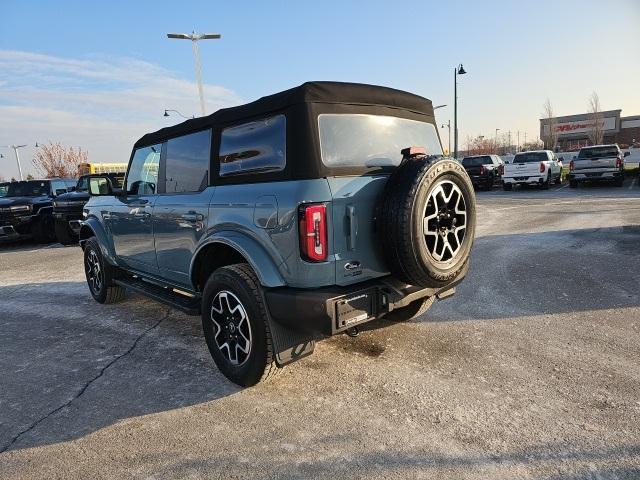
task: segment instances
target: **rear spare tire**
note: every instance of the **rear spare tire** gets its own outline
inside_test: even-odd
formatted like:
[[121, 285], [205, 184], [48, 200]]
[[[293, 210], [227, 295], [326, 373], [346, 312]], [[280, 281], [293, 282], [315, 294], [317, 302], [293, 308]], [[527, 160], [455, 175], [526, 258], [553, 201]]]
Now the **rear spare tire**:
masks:
[[434, 161], [425, 157], [405, 160], [389, 178], [382, 197], [378, 220], [378, 227], [388, 268], [395, 277], [408, 284], [426, 287], [442, 287], [452, 282], [463, 272], [468, 261], [474, 237], [476, 220], [475, 209], [475, 196], [470, 178], [460, 163], [447, 159]]

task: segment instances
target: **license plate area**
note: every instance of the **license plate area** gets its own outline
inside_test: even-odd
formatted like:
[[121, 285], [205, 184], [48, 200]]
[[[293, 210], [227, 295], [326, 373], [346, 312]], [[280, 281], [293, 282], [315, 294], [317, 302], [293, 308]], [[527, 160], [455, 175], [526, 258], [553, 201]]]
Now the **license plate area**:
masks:
[[340, 299], [336, 301], [335, 308], [336, 330], [342, 330], [370, 320], [375, 317], [375, 310], [377, 295], [376, 289], [371, 289], [358, 292]]

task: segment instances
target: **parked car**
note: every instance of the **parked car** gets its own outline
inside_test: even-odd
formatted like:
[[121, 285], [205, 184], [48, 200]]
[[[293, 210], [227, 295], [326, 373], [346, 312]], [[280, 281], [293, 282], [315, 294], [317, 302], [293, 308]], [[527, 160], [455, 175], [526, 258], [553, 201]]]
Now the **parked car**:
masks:
[[378, 86], [331, 82], [312, 82], [241, 106], [229, 108], [145, 135], [134, 146], [122, 192], [113, 192], [107, 177], [90, 178], [89, 187], [92, 197], [85, 207], [86, 217], [80, 232], [86, 277], [92, 297], [100, 303], [118, 302], [129, 288], [202, 318], [205, 339], [215, 363], [230, 380], [243, 386], [253, 385], [289, 363], [312, 353], [317, 338], [348, 332], [355, 335], [359, 325], [384, 316], [393, 320], [407, 320], [425, 312], [436, 299], [450, 296], [467, 273], [476, 220], [473, 186], [462, 165], [443, 156], [430, 100], [409, 93]]
[[[77, 243], [82, 219], [83, 209], [90, 197], [88, 190], [88, 184], [89, 178], [93, 175], [82, 175], [78, 180], [73, 191], [58, 196], [53, 202], [53, 215], [55, 219], [55, 232], [57, 240], [64, 245], [68, 245]], [[101, 175], [108, 177], [112, 184], [112, 189], [120, 188], [124, 177], [124, 172], [118, 173], [106, 173]]]
[[464, 157], [462, 161], [463, 166], [469, 175], [475, 188], [485, 187], [488, 191], [492, 189], [494, 185], [500, 185], [504, 168], [504, 163], [498, 155], [477, 155]]
[[10, 182], [3, 182], [1, 183], [0, 184], [0, 198], [6, 196]]
[[512, 163], [505, 165], [502, 179], [504, 190], [512, 190], [514, 185], [530, 185], [539, 186], [544, 189], [548, 189], [551, 183], [561, 184], [562, 178], [562, 167], [555, 153], [549, 150], [539, 150], [516, 153]]
[[43, 243], [55, 240], [54, 224], [52, 212], [52, 202], [56, 197], [65, 193], [75, 185], [75, 180], [55, 178], [57, 179], [32, 180], [13, 182], [9, 184], [6, 195], [0, 199], [0, 240], [13, 239], [30, 236], [39, 242]]
[[624, 158], [629, 155], [629, 152], [622, 153], [617, 144], [611, 144], [607, 145], [599, 145], [582, 148], [570, 163], [568, 176], [571, 188], [577, 187], [580, 182], [588, 181], [592, 182], [603, 181], [613, 181], [615, 185], [621, 187], [624, 181]]

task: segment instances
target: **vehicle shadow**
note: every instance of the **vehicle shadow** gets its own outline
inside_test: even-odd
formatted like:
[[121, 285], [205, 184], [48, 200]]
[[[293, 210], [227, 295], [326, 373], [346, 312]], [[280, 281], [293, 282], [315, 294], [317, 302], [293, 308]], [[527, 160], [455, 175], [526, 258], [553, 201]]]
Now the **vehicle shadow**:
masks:
[[[419, 473], [437, 474], [447, 472], [446, 478], [474, 478], [474, 475], [483, 478], [521, 478], [523, 471], [531, 473], [532, 478], [571, 479], [637, 479], [640, 474], [640, 468], [636, 463], [640, 450], [639, 445], [624, 445], [616, 447], [584, 448], [574, 444], [558, 442], [535, 445], [511, 452], [484, 454], [462, 454], [421, 451], [385, 451], [373, 447], [371, 451], [341, 455], [307, 455], [303, 449], [294, 463], [288, 455], [274, 453], [265, 457], [264, 452], [244, 452], [244, 456], [251, 458], [251, 478], [259, 479], [282, 478], [327, 478], [333, 475], [342, 479], [348, 471], [355, 478], [422, 478]], [[138, 461], [142, 468], [149, 467], [157, 476], [173, 478], [181, 476], [185, 472], [204, 471], [210, 473], [247, 468], [247, 464], [239, 461], [238, 456], [218, 455], [213, 458], [188, 459], [183, 456], [171, 458], [165, 455], [150, 454], [139, 457]], [[316, 438], [313, 449], [321, 452], [331, 451], [351, 452], [358, 443], [356, 438], [348, 434]], [[219, 448], [224, 451], [222, 443]]]
[[85, 282], [49, 282], [0, 287], [0, 342], [0, 362], [3, 366], [0, 376], [0, 452], [10, 449], [34, 447], [78, 438], [123, 419], [174, 409], [213, 400], [238, 392], [240, 388], [228, 381], [215, 367], [202, 337], [200, 317], [190, 317], [138, 296], [129, 295], [125, 301], [114, 305], [99, 305], [90, 297]]

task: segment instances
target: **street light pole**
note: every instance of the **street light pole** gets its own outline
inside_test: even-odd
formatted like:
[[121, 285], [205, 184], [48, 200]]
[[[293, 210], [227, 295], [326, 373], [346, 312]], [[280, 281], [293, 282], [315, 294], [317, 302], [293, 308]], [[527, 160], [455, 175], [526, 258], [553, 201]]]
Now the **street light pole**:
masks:
[[497, 152], [498, 134], [499, 128], [496, 128], [495, 131], [494, 149], [494, 153], [496, 154], [499, 152]]
[[454, 160], [458, 155], [458, 138], [457, 115], [457, 75], [467, 74], [461, 63], [459, 66], [454, 68]]
[[20, 161], [18, 150], [19, 149], [27, 146], [26, 144], [24, 145], [6, 145], [1, 147], [6, 148], [12, 148], [14, 151], [18, 168], [20, 180], [22, 182], [23, 178]]
[[198, 41], [206, 39], [221, 39], [221, 34], [196, 34], [194, 30], [191, 34], [184, 34], [170, 33], [166, 36], [171, 39], [187, 39], [192, 41], [193, 52], [194, 58], [196, 79], [199, 96], [201, 110], [202, 116], [206, 115], [203, 89], [201, 71], [201, 64], [199, 50]]
[[441, 128], [447, 127], [448, 129], [448, 155], [451, 156], [451, 122], [452, 121], [448, 120], [447, 124], [445, 124], [441, 125]]

